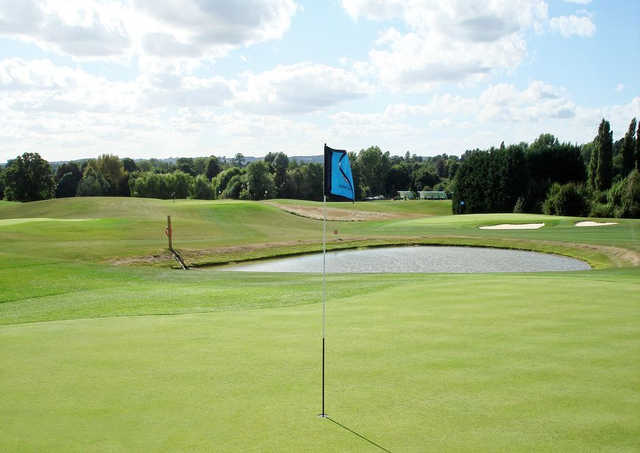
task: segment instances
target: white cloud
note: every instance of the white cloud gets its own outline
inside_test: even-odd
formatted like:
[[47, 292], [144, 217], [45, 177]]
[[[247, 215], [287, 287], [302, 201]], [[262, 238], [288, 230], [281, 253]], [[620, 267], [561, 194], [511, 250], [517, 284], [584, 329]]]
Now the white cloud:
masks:
[[587, 4], [591, 3], [592, 0], [564, 0], [565, 2], [577, 4]]
[[496, 146], [503, 140], [508, 144], [523, 141], [531, 142], [541, 133], [552, 133], [561, 140], [579, 143], [591, 141], [597, 132], [597, 127], [602, 117], [607, 118], [610, 122], [616, 138], [624, 134], [631, 118], [640, 116], [640, 97], [636, 97], [630, 103], [597, 109], [580, 106], [571, 101], [566, 90], [536, 80], [522, 90], [510, 84], [498, 84], [490, 86], [476, 97], [464, 97], [447, 93], [434, 95], [426, 104], [392, 104], [380, 113], [361, 113], [341, 112], [330, 116], [334, 123], [330, 131], [332, 136], [350, 150], [376, 144], [397, 154], [401, 154], [408, 150], [423, 156], [441, 153], [460, 154], [468, 149]]
[[195, 0], [177, 2], [173, 0], [141, 0], [104, 2], [97, 0], [0, 0], [0, 34], [33, 42], [45, 49], [79, 58], [118, 58], [129, 57], [134, 54], [158, 57], [184, 58], [217, 57], [225, 54], [231, 49], [282, 37], [289, 27], [292, 17], [296, 11], [296, 5], [293, 0], [241, 0], [230, 2]]
[[620, 83], [619, 82], [616, 86], [616, 90], [617, 92], [621, 92], [623, 91], [625, 87], [624, 84]]
[[541, 0], [496, 0], [483, 4], [469, 0], [457, 0], [448, 2], [407, 0], [342, 0], [342, 6], [353, 19], [365, 18], [375, 20], [401, 20], [408, 31], [389, 28], [382, 34], [369, 54], [370, 62], [384, 84], [393, 89], [418, 90], [427, 90], [444, 81], [462, 82], [480, 80], [495, 70], [511, 70], [518, 66], [526, 54], [526, 43], [523, 34], [531, 29], [539, 30], [547, 17], [547, 4]]
[[122, 56], [129, 50], [132, 44], [130, 35], [122, 18], [128, 14], [128, 10], [120, 3], [102, 3], [92, 0], [67, 0], [63, 1], [27, 0], [16, 1], [8, 0], [0, 0], [0, 34], [33, 42], [45, 49], [80, 57], [95, 58], [104, 58]]
[[569, 16], [560, 16], [551, 18], [550, 25], [551, 30], [559, 33], [564, 37], [578, 36], [583, 37], [590, 37], [594, 35], [596, 30], [596, 27], [589, 16], [579, 16], [571, 15]]
[[306, 113], [326, 108], [342, 102], [359, 98], [366, 96], [371, 90], [370, 86], [363, 82], [355, 75], [343, 69], [319, 64], [305, 63], [301, 63], [293, 65], [279, 66], [271, 70], [258, 74], [246, 74], [246, 88], [237, 91], [234, 105], [244, 110], [263, 113]]

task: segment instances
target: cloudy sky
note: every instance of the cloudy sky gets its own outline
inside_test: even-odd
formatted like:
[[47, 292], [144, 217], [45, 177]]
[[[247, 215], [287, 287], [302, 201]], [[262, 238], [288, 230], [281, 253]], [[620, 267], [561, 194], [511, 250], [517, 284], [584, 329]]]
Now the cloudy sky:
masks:
[[610, 120], [616, 138], [623, 135], [632, 117], [640, 117], [640, 1], [619, 0], [197, 0], [0, 0], [0, 163], [24, 152], [37, 152], [49, 160], [69, 160], [109, 153], [136, 158], [243, 154], [254, 157], [281, 150], [289, 155], [320, 154], [323, 144], [355, 151], [375, 144], [395, 155], [408, 151], [419, 155], [460, 154], [470, 148], [529, 141], [546, 131], [565, 141], [584, 143], [594, 138], [601, 117]]

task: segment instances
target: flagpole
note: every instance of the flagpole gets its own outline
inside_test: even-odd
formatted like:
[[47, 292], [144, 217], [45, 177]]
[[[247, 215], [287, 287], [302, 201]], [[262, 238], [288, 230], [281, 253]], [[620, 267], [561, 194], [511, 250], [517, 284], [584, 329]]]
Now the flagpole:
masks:
[[[326, 162], [323, 166], [323, 235], [322, 239], [323, 245], [323, 261], [322, 270], [323, 274], [322, 279], [322, 409], [320, 417], [326, 418], [327, 416], [325, 409], [325, 348], [326, 326], [326, 224], [327, 220], [326, 203], [325, 180], [325, 176], [324, 178]], [[326, 151], [326, 143], [325, 145], [325, 153]]]

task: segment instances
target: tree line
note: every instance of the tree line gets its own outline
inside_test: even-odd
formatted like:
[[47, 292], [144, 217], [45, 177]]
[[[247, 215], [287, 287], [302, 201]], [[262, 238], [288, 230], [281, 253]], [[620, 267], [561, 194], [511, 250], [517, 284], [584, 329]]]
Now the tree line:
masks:
[[[406, 152], [404, 156], [393, 156], [376, 146], [349, 153], [357, 200], [378, 197], [393, 198], [400, 191], [441, 190], [451, 196], [453, 213], [523, 212], [606, 217], [640, 217], [640, 126], [634, 117], [624, 137], [614, 143], [609, 122], [603, 119], [592, 142], [581, 145], [560, 142], [552, 134], [543, 134], [531, 144], [522, 143], [485, 150], [468, 150], [461, 157], [446, 155], [421, 157]], [[128, 196], [157, 198], [234, 199], [260, 200], [270, 198], [322, 200], [323, 169], [321, 164], [312, 162], [302, 163], [279, 151], [248, 163], [241, 153], [230, 159], [214, 156], [169, 160], [120, 158], [116, 155], [106, 154], [89, 160], [51, 165], [35, 153], [25, 153], [8, 162], [5, 168], [0, 170], [0, 196], [8, 200], [27, 201], [78, 196]]]
[[[159, 159], [135, 160], [107, 154], [81, 162], [68, 162], [52, 166], [36, 153], [26, 153], [9, 162], [0, 175], [0, 192], [8, 200], [27, 201], [78, 196], [127, 196], [161, 198], [232, 199], [260, 200], [268, 198], [287, 198], [313, 200], [322, 200], [323, 169], [321, 164], [312, 162], [302, 163], [280, 152], [267, 154], [264, 158], [247, 163], [241, 153], [230, 159], [216, 157], [178, 158], [174, 162]], [[404, 156], [393, 156], [374, 145], [357, 153], [350, 152], [357, 200], [379, 196], [392, 197], [400, 190], [447, 190], [460, 160], [455, 156], [418, 157], [407, 152]]]
[[468, 151], [460, 158], [460, 166], [451, 187], [453, 194], [452, 209], [456, 214], [499, 212], [518, 212], [543, 213], [555, 215], [609, 217], [640, 217], [640, 126], [634, 117], [624, 137], [614, 143], [609, 122], [603, 118], [599, 126], [597, 135], [592, 142], [580, 146], [561, 142], [551, 134], [543, 134], [531, 144], [523, 143], [504, 147]]

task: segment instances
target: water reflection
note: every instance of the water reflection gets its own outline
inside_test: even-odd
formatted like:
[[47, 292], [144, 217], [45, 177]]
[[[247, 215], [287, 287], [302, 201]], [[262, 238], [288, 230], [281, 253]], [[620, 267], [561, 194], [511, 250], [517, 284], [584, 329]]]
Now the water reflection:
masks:
[[[326, 260], [328, 273], [437, 273], [532, 272], [589, 270], [590, 266], [583, 261], [561, 256], [526, 251], [469, 247], [429, 246], [414, 246], [410, 247], [390, 247], [328, 252]], [[262, 261], [221, 267], [220, 270], [233, 271], [267, 272], [297, 272], [310, 273], [322, 271], [322, 253]]]

